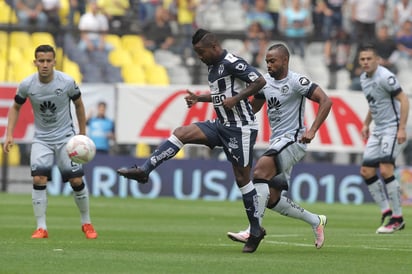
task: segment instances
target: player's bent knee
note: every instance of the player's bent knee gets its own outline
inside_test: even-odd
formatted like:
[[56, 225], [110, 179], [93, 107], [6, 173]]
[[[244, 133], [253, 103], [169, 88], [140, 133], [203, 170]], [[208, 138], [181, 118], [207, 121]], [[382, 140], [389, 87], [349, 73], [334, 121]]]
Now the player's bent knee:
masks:
[[48, 179], [47, 176], [33, 176], [33, 185], [42, 186], [48, 185], [47, 184]]
[[76, 187], [80, 186], [83, 182], [82, 178], [80, 177], [75, 177], [77, 178], [73, 178], [69, 179], [69, 181], [72, 187]]

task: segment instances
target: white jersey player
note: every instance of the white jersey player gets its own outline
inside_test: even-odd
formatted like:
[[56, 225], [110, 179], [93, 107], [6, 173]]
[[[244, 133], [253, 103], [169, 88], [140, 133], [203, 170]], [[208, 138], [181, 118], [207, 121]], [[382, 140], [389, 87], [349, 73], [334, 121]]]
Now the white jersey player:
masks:
[[[322, 248], [324, 241], [324, 231], [327, 221], [326, 216], [314, 214], [304, 209], [282, 194], [287, 191], [293, 166], [303, 158], [306, 152], [306, 144], [311, 142], [319, 128], [329, 113], [332, 103], [329, 98], [318, 85], [312, 82], [305, 76], [289, 70], [289, 52], [284, 44], [276, 44], [267, 49], [266, 60], [268, 72], [265, 76], [266, 85], [253, 99], [252, 105], [255, 112], [259, 111], [265, 102], [267, 103], [267, 112], [272, 132], [269, 147], [257, 162], [253, 172], [253, 181], [259, 195], [259, 212], [261, 216], [261, 222], [266, 207], [283, 215], [303, 220], [312, 226], [315, 237], [315, 248]], [[319, 110], [310, 128], [306, 129], [304, 123], [304, 115], [306, 98], [314, 101], [319, 104]], [[231, 240], [245, 242], [249, 236], [248, 229], [238, 233], [228, 232], [228, 236]]]
[[70, 104], [71, 100], [74, 104], [79, 127], [79, 134], [85, 134], [85, 112], [79, 89], [73, 78], [59, 71], [54, 70], [55, 62], [55, 49], [47, 44], [36, 47], [34, 64], [37, 68], [38, 72], [25, 78], [18, 87], [14, 102], [9, 111], [6, 139], [4, 145], [4, 151], [8, 152], [14, 142], [13, 134], [22, 105], [29, 99], [34, 115], [34, 137], [31, 148], [30, 164], [33, 181], [32, 199], [34, 212], [37, 223], [37, 228], [32, 235], [32, 238], [48, 238], [48, 232], [46, 222], [47, 196], [46, 188], [47, 182], [51, 180], [51, 173], [54, 163], [58, 166], [64, 182], [69, 181], [73, 189], [74, 199], [79, 209], [81, 216], [82, 229], [85, 234], [86, 238], [92, 239], [96, 238], [97, 234], [90, 221], [89, 208], [89, 197], [88, 190], [82, 179], [84, 174], [82, 166], [71, 161], [65, 150], [66, 143], [75, 133]]
[[[406, 127], [409, 108], [409, 101], [407, 96], [402, 90], [399, 83], [394, 74], [379, 64], [379, 58], [373, 45], [366, 45], [361, 47], [359, 54], [359, 62], [363, 72], [360, 77], [361, 86], [369, 106], [369, 110], [364, 121], [362, 132], [363, 137], [368, 140], [364, 152], [362, 166], [360, 172], [373, 198], [380, 208], [382, 214], [380, 227], [375, 231], [378, 233], [391, 233], [403, 229], [405, 225], [402, 213], [400, 185], [394, 174], [396, 157], [400, 154], [406, 144]], [[369, 129], [372, 120], [375, 125], [371, 133]], [[377, 170], [378, 168], [382, 180], [378, 177]]]

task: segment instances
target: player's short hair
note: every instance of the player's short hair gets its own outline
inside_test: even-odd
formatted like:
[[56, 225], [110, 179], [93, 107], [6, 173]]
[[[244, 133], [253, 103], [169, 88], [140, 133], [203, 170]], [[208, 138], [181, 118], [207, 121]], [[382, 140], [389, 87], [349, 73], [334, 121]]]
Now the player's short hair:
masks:
[[216, 35], [207, 30], [200, 28], [193, 34], [192, 39], [192, 45], [194, 45], [202, 41], [202, 43], [206, 46], [210, 46], [213, 44], [219, 43], [217, 38]]
[[49, 45], [41, 45], [36, 48], [34, 53], [34, 57], [37, 58], [37, 53], [40, 52], [46, 53], [48, 52], [52, 52], [54, 57], [56, 56], [56, 55], [55, 51], [53, 47]]
[[371, 51], [376, 55], [378, 55], [377, 50], [375, 45], [371, 43], [364, 43], [359, 46], [359, 51], [357, 52], [366, 51]]
[[275, 44], [271, 45], [268, 49], [268, 51], [273, 50], [278, 50], [289, 59], [290, 58], [290, 54], [288, 49], [285, 44], [280, 43]]

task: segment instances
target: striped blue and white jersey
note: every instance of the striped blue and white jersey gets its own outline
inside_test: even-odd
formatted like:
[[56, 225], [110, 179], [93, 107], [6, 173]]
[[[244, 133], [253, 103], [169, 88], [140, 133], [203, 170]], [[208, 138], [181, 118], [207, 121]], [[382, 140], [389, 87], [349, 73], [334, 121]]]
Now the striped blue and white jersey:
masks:
[[221, 60], [216, 64], [208, 67], [208, 81], [213, 105], [217, 115], [218, 120], [224, 125], [241, 127], [246, 125], [257, 126], [257, 122], [250, 103], [247, 98], [239, 102], [236, 106], [231, 109], [225, 109], [222, 104], [224, 99], [235, 96], [245, 88], [247, 84], [254, 82], [261, 75], [257, 70], [257, 69], [250, 65], [243, 59], [232, 54], [224, 50]]
[[372, 118], [375, 124], [374, 130], [377, 132], [381, 132], [388, 127], [396, 127], [399, 125], [400, 115], [400, 102], [393, 97], [398, 95], [402, 90], [398, 81], [394, 74], [384, 67], [379, 65], [371, 77], [369, 78], [365, 72], [360, 75], [361, 87], [368, 103]]
[[305, 76], [289, 70], [287, 75], [288, 76], [280, 80], [275, 79], [267, 73], [264, 75], [266, 82], [266, 84], [254, 98], [265, 99], [267, 104], [267, 112], [272, 134], [269, 140], [272, 142], [279, 137], [286, 136], [297, 141], [300, 135], [305, 131], [304, 118], [306, 98], [310, 98], [317, 86], [318, 85], [314, 83]]
[[78, 86], [70, 76], [62, 72], [54, 70], [53, 76], [53, 80], [46, 84], [39, 81], [38, 73], [34, 73], [23, 80], [18, 87], [15, 98], [16, 103], [23, 104], [28, 97], [31, 103], [34, 115], [34, 127], [35, 132], [34, 139], [53, 144], [61, 143], [66, 138], [75, 134], [75, 129], [70, 104], [70, 100], [75, 100], [81, 96], [81, 93]]

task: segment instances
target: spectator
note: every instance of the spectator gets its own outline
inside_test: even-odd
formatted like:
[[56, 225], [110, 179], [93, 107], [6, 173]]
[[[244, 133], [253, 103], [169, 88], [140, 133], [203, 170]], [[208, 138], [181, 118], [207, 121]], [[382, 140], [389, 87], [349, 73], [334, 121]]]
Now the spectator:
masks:
[[348, 57], [350, 53], [351, 44], [350, 41], [350, 36], [344, 29], [340, 28], [341, 29], [334, 30], [329, 36], [324, 45], [324, 52], [326, 64], [328, 68], [329, 76], [329, 83], [327, 87], [329, 89], [336, 89], [337, 85], [337, 72], [345, 67], [348, 61]]
[[60, 21], [59, 12], [61, 7], [60, 2], [60, 0], [42, 0], [43, 8], [43, 10], [47, 16], [48, 20], [48, 24], [56, 28], [59, 28], [60, 26]]
[[69, 3], [69, 7], [68, 22], [69, 26], [73, 26], [75, 25], [74, 18], [77, 11], [81, 17], [86, 11], [86, 0], [70, 0]]
[[409, 0], [399, 0], [395, 5], [393, 12], [393, 20], [395, 24], [396, 30], [399, 30], [402, 25], [406, 20], [412, 16], [412, 2]]
[[266, 9], [267, 8], [265, 0], [256, 0], [253, 8], [247, 11], [246, 16], [246, 24], [248, 28], [253, 22], [259, 22], [266, 33], [267, 37], [270, 38], [273, 31], [274, 31], [275, 25], [274, 25], [272, 17]]
[[32, 25], [43, 28], [47, 26], [47, 21], [48, 19], [46, 14], [44, 13], [43, 8], [42, 0], [16, 0], [16, 16], [17, 14], [19, 24], [23, 26], [27, 26]]
[[176, 18], [178, 26], [178, 31], [181, 38], [180, 46], [181, 52], [178, 53], [183, 54], [184, 59], [187, 60], [192, 59], [194, 53], [192, 47], [191, 40], [191, 36], [194, 31], [194, 27], [196, 16], [196, 12], [198, 4], [198, 0], [174, 0], [176, 13]]
[[48, 21], [48, 26], [50, 26], [50, 32], [51, 32], [53, 36], [57, 46], [62, 46], [63, 44], [63, 37], [60, 33], [60, 27], [61, 23], [59, 14], [61, 6], [60, 4], [60, 0], [42, 0], [43, 8], [44, 13], [47, 15]]
[[293, 55], [298, 51], [301, 58], [304, 58], [305, 54], [306, 41], [312, 25], [308, 8], [305, 8], [300, 0], [292, 0], [291, 6], [287, 7], [281, 16], [281, 27], [291, 51]]
[[385, 67], [393, 73], [397, 74], [398, 70], [396, 64], [399, 58], [399, 52], [397, 49], [396, 41], [389, 34], [389, 26], [384, 23], [378, 25], [377, 34], [376, 33], [377, 39], [375, 45], [376, 50], [379, 57], [379, 64]]
[[323, 14], [322, 33], [323, 38], [325, 41], [331, 38], [332, 32], [334, 30], [338, 30], [342, 29], [343, 17], [343, 6], [346, 0], [318, 0], [317, 3], [319, 11]]
[[397, 32], [396, 39], [397, 47], [400, 52], [401, 56], [402, 57], [408, 60], [410, 60], [412, 56], [412, 18], [409, 18], [402, 24], [401, 29]]
[[385, 0], [350, 0], [349, 4], [351, 9], [352, 30], [354, 35], [353, 39], [358, 43], [367, 42], [371, 42], [375, 40], [375, 26], [376, 22], [381, 20], [384, 18], [385, 8]]
[[89, 5], [89, 11], [80, 17], [79, 25], [79, 29], [81, 32], [80, 41], [78, 46], [80, 50], [85, 51], [107, 51], [111, 50], [111, 46], [105, 42], [105, 35], [109, 28], [108, 23], [106, 16], [100, 13], [96, 2], [92, 1]]
[[104, 15], [108, 18], [109, 22], [110, 30], [114, 30], [119, 31], [123, 30], [127, 28], [126, 15], [129, 9], [130, 5], [129, 0], [98, 0], [97, 2], [99, 7]]
[[138, 17], [140, 22], [144, 25], [153, 20], [154, 19], [156, 7], [161, 4], [161, 0], [141, 0], [139, 1], [138, 10], [139, 12]]
[[[362, 69], [358, 61], [359, 50], [359, 46], [355, 46], [356, 50], [354, 55], [351, 58], [346, 67], [348, 69], [350, 76], [350, 84], [349, 89], [353, 91], [362, 91], [362, 89], [360, 83], [360, 76], [362, 72]], [[354, 48], [352, 45], [352, 49]]]
[[96, 148], [97, 153], [109, 154], [112, 144], [115, 140], [115, 128], [113, 120], [109, 119], [106, 115], [106, 109], [107, 105], [106, 102], [100, 101], [97, 106], [97, 114], [94, 116], [90, 114], [88, 117], [86, 122], [88, 131], [88, 136], [95, 142]]
[[267, 10], [269, 13], [271, 15], [274, 27], [272, 33], [272, 37], [277, 37], [279, 34], [279, 21], [280, 11], [284, 8], [284, 4], [285, 0], [268, 0], [267, 5]]
[[167, 9], [161, 6], [157, 6], [154, 19], [146, 24], [143, 28], [142, 36], [144, 40], [144, 44], [147, 49], [154, 51], [158, 49], [162, 49], [169, 50], [173, 46], [175, 41], [173, 37], [172, 29], [170, 25], [170, 15]]
[[244, 42], [246, 51], [252, 54], [251, 65], [258, 68], [261, 67], [264, 62], [267, 46], [268, 42], [266, 34], [259, 22], [253, 22], [249, 27], [246, 34], [246, 38]]

